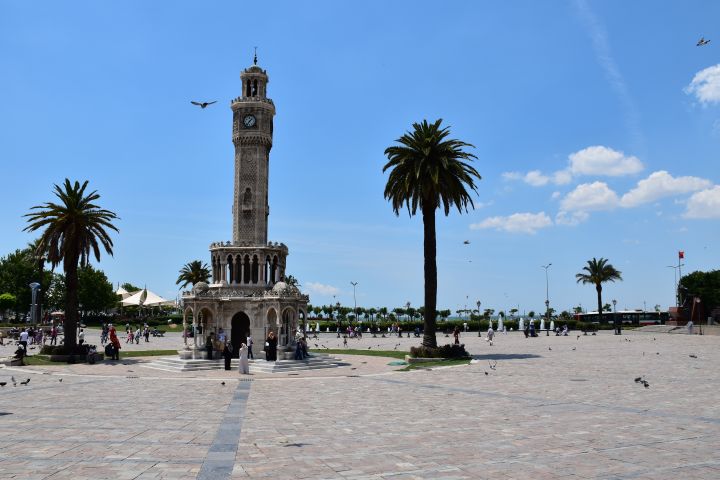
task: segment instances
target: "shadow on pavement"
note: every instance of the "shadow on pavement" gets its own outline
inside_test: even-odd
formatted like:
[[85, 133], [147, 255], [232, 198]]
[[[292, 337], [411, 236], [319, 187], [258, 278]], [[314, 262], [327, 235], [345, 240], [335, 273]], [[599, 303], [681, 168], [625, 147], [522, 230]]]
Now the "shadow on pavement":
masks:
[[539, 358], [542, 356], [534, 354], [483, 354], [481, 355], [472, 355], [472, 359], [479, 360], [502, 360], [520, 359]]

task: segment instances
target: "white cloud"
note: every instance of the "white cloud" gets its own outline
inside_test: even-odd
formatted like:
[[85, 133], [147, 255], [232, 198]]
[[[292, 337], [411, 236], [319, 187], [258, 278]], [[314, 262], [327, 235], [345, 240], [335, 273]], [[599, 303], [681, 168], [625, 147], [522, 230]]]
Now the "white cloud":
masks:
[[661, 198], [692, 192], [705, 189], [711, 186], [711, 181], [697, 177], [688, 176], [682, 177], [674, 177], [666, 171], [661, 170], [651, 174], [645, 179], [639, 181], [637, 186], [622, 196], [621, 203], [622, 207], [632, 207], [651, 202]]
[[341, 291], [336, 287], [316, 282], [308, 282], [304, 285], [304, 289], [307, 293], [312, 294], [324, 295], [329, 296], [338, 294]]
[[564, 185], [570, 183], [572, 179], [572, 173], [566, 169], [565, 170], [558, 171], [553, 174], [553, 182], [557, 185]]
[[523, 176], [520, 172], [503, 172], [502, 175], [503, 179], [508, 180], [520, 180], [524, 177]]
[[590, 184], [583, 184], [579, 185], [562, 199], [561, 204], [561, 211], [580, 211], [607, 210], [615, 208], [620, 203], [617, 194], [607, 186], [607, 183], [597, 181]]
[[585, 221], [589, 218], [589, 214], [584, 211], [576, 211], [572, 212], [560, 211], [556, 216], [555, 220], [556, 224], [560, 225], [571, 226], [575, 226]]
[[569, 155], [570, 164], [569, 169], [573, 175], [589, 175], [622, 176], [637, 173], [643, 169], [643, 164], [636, 156], [625, 156], [623, 152], [617, 151], [604, 146], [591, 146]]
[[703, 69], [696, 73], [692, 81], [684, 90], [686, 94], [692, 94], [702, 103], [720, 103], [720, 64]]
[[556, 199], [560, 197], [561, 196], [561, 192], [557, 191], [554, 191], [551, 196], [552, 199]]
[[490, 217], [479, 223], [471, 224], [470, 228], [475, 230], [480, 229], [486, 229], [490, 228], [511, 233], [516, 233], [535, 234], [539, 229], [548, 227], [553, 225], [552, 219], [544, 211], [536, 214], [530, 213], [516, 213], [509, 216], [500, 216]]
[[545, 174], [538, 170], [532, 170], [524, 174], [520, 172], [506, 172], [501, 175], [506, 180], [513, 181], [520, 180], [532, 186], [539, 187], [549, 184], [560, 185], [565, 185], [571, 182], [574, 177], [583, 175], [606, 176], [620, 176], [634, 174], [644, 169], [642, 162], [636, 156], [625, 156], [624, 153], [605, 146], [591, 146], [573, 153], [568, 156], [568, 167], [550, 174]]
[[683, 216], [687, 218], [701, 219], [708, 218], [720, 218], [720, 184], [714, 187], [694, 193], [687, 202], [687, 209]]
[[523, 180], [530, 185], [535, 186], [543, 186], [547, 184], [550, 180], [549, 176], [544, 175], [538, 170], [534, 170], [529, 172], [524, 176]]

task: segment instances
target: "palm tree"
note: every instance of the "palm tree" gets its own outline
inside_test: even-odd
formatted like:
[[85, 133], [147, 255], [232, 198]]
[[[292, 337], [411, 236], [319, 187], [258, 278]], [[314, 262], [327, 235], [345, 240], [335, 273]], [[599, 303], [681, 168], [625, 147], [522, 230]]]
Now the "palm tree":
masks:
[[614, 282], [618, 280], [622, 281], [621, 272], [617, 270], [604, 258], [587, 260], [587, 265], [583, 268], [584, 272], [576, 274], [576, 282], [585, 284], [589, 283], [594, 284], [597, 292], [599, 322], [602, 323], [603, 319], [602, 296], [602, 284], [609, 281]]
[[422, 123], [413, 123], [413, 132], [407, 132], [396, 141], [401, 144], [388, 147], [384, 152], [389, 161], [383, 168], [383, 172], [391, 169], [384, 193], [385, 198], [390, 201], [396, 216], [405, 205], [410, 216], [416, 215], [418, 208], [422, 213], [424, 232], [424, 304], [425, 308], [423, 346], [436, 348], [437, 269], [436, 256], [436, 234], [435, 211], [442, 207], [447, 217], [453, 205], [461, 213], [474, 205], [467, 188], [477, 193], [476, 180], [481, 178], [478, 172], [468, 162], [477, 157], [463, 149], [472, 145], [459, 140], [447, 138], [450, 132], [448, 127], [441, 128], [441, 118], [430, 125], [425, 119]]
[[78, 264], [86, 267], [91, 253], [100, 261], [100, 246], [111, 256], [113, 243], [108, 230], [119, 231], [111, 222], [118, 218], [116, 214], [100, 207], [93, 202], [101, 197], [96, 191], [86, 194], [87, 180], [81, 185], [77, 180], [72, 184], [68, 178], [62, 186], [54, 185], [54, 192], [61, 203], [48, 202], [31, 208], [31, 212], [25, 215], [29, 224], [23, 231], [34, 231], [44, 228], [38, 241], [37, 252], [39, 258], [44, 252], [53, 269], [62, 262], [65, 275], [66, 290], [65, 307], [65, 350], [70, 354], [74, 353], [76, 345], [76, 334], [78, 319]]
[[181, 289], [186, 287], [189, 284], [194, 285], [200, 282], [208, 282], [211, 274], [208, 265], [198, 260], [194, 260], [184, 265], [179, 272], [180, 274], [176, 281], [176, 285], [180, 285]]

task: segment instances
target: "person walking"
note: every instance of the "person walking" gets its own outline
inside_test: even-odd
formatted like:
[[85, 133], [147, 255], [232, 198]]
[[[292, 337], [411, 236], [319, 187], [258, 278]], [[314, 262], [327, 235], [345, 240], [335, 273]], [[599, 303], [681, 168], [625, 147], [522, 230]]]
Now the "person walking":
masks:
[[85, 337], [84, 331], [82, 328], [79, 330], [78, 337], [78, 345], [83, 345]]
[[223, 352], [225, 370], [231, 370], [232, 351], [232, 347], [231, 343], [227, 343], [224, 347]]
[[486, 340], [489, 344], [491, 347], [493, 344], [494, 335], [494, 331], [491, 324], [488, 329], [487, 334]]
[[274, 332], [270, 331], [266, 339], [265, 345], [266, 357], [267, 361], [277, 361], [277, 339]]
[[133, 341], [134, 337], [134, 335], [131, 327], [130, 327], [125, 331], [127, 332], [126, 343], [130, 343]]
[[250, 374], [249, 370], [248, 355], [249, 351], [249, 346], [243, 343], [239, 350], [239, 374]]
[[459, 345], [460, 344], [459, 340], [460, 330], [459, 326], [456, 325], [453, 332], [454, 339], [454, 343], [455, 345]]
[[253, 339], [251, 334], [248, 334], [246, 341], [247, 351], [247, 355], [249, 359], [254, 359], [252, 348], [253, 346]]
[[57, 340], [58, 330], [57, 326], [53, 324], [51, 328], [51, 334], [50, 332], [51, 337], [50, 341], [50, 345], [57, 345]]
[[22, 331], [19, 336], [19, 341], [18, 343], [23, 346], [23, 347], [27, 352], [28, 338], [28, 333], [24, 327]]
[[149, 326], [146, 324], [143, 331], [144, 335], [145, 342], [149, 342], [149, 337], [150, 333]]

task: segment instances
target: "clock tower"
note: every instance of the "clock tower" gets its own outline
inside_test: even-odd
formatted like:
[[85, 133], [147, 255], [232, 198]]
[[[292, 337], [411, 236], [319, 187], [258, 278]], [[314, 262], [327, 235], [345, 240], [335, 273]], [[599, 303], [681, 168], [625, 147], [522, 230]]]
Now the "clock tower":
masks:
[[242, 95], [231, 102], [233, 114], [233, 131], [232, 138], [235, 150], [234, 163], [233, 232], [233, 243], [248, 243], [258, 245], [266, 245], [268, 237], [268, 218], [269, 212], [268, 195], [269, 153], [272, 146], [273, 122], [275, 107], [271, 99], [267, 98], [266, 90], [269, 79], [267, 73], [257, 65], [257, 57], [255, 57], [254, 64], [241, 73]]
[[[273, 139], [274, 102], [267, 97], [268, 74], [257, 63], [256, 55], [253, 64], [241, 72], [241, 95], [231, 101], [232, 119], [232, 140], [234, 148], [232, 217], [233, 221], [232, 240], [210, 243], [210, 257], [212, 269], [212, 282], [197, 282], [191, 290], [183, 293], [185, 328], [190, 317], [196, 327], [204, 328], [204, 335], [193, 337], [193, 347], [181, 352], [182, 358], [197, 358], [206, 347], [204, 343], [210, 334], [214, 333], [217, 340], [221, 334], [235, 347], [232, 355], [237, 356], [239, 346], [247, 340], [247, 335], [253, 335], [259, 345], [272, 330], [284, 355], [291, 355], [298, 324], [305, 321], [309, 297], [301, 293], [297, 287], [284, 281], [288, 248], [284, 243], [268, 241], [268, 226], [269, 206], [268, 202], [269, 156]], [[216, 350], [222, 351], [223, 345], [214, 345]]]

